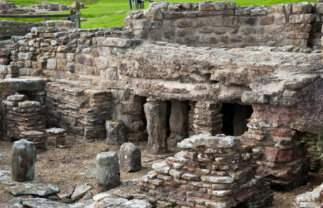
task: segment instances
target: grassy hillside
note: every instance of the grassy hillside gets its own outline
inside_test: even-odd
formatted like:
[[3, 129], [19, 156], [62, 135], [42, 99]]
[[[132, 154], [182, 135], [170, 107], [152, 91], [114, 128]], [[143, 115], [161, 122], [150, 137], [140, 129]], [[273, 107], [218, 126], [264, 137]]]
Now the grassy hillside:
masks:
[[[126, 12], [130, 11], [129, 6], [128, 0], [81, 0], [81, 2], [84, 2], [87, 8], [81, 10], [82, 14], [82, 18], [86, 18], [87, 20], [81, 24], [83, 29], [91, 28], [108, 27], [115, 26], [119, 27], [124, 25], [123, 19], [126, 17]], [[238, 6], [261, 5], [268, 5], [284, 3], [301, 2], [305, 0], [236, 0]], [[74, 0], [51, 0], [47, 1], [27, 0], [8, 0], [21, 5], [30, 5], [38, 3], [47, 2], [54, 2], [67, 4], [71, 4]], [[200, 2], [204, 0], [166, 0], [169, 2]], [[39, 19], [31, 19], [33, 20], [20, 19], [23, 21], [42, 21]], [[148, 8], [149, 2], [145, 2], [145, 8]], [[309, 2], [315, 2], [318, 0], [309, 0]], [[223, 1], [234, 1], [232, 0], [220, 0]]]

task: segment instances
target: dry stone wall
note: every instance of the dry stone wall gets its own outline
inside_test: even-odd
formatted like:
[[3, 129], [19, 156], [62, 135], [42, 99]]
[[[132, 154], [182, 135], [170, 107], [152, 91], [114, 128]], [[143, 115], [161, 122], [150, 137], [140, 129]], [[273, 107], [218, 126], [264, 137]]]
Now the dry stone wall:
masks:
[[139, 38], [177, 43], [182, 44], [196, 46], [227, 47], [266, 46], [279, 46], [292, 45], [304, 48], [310, 46], [321, 47], [320, 40], [320, 30], [322, 23], [323, 3], [316, 4], [306, 3], [265, 6], [236, 7], [235, 2], [207, 2], [203, 3], [176, 3], [172, 4], [166, 3], [159, 4], [155, 3], [151, 5], [149, 9], [144, 11], [130, 12], [125, 20], [126, 25], [133, 33], [135, 37]]
[[0, 14], [32, 14], [39, 13], [37, 14], [57, 11], [69, 10], [70, 7], [67, 5], [55, 3], [46, 3], [38, 4], [30, 6], [22, 7], [24, 6], [17, 5], [11, 2], [1, 1], [0, 4]]
[[27, 22], [13, 21], [1, 20], [0, 23], [0, 40], [3, 39], [9, 39], [13, 36], [23, 36], [30, 32], [32, 27], [37, 27], [42, 26], [42, 23], [32, 22]]

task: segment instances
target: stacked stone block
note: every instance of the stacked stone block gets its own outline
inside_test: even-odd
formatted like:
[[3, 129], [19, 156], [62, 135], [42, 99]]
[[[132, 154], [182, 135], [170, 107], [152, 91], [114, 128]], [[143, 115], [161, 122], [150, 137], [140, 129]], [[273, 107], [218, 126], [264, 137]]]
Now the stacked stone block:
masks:
[[35, 101], [28, 101], [26, 96], [20, 94], [16, 94], [7, 97], [7, 98], [3, 103], [5, 114], [5, 136], [6, 140], [11, 140], [26, 139], [34, 142], [37, 149], [46, 149], [46, 138], [44, 133], [45, 131], [45, 117], [43, 113], [43, 106], [39, 102]]
[[88, 90], [89, 87], [84, 85], [77, 85], [72, 83], [47, 82], [46, 87], [47, 94], [46, 101], [46, 105], [48, 109], [47, 117], [50, 126], [58, 126], [67, 130], [68, 132], [89, 140], [100, 139], [104, 139], [106, 134], [105, 127], [105, 121], [110, 119], [111, 104], [110, 103], [111, 95], [109, 92], [98, 90]]
[[9, 46], [8, 48], [9, 44], [7, 43], [0, 43], [0, 79], [11, 78], [19, 77], [18, 76], [18, 68], [14, 66], [10, 65], [10, 61], [11, 61], [10, 57], [11, 53]]
[[[248, 128], [248, 137], [251, 138], [255, 145], [255, 148], [253, 149], [257, 167], [257, 174], [267, 179], [274, 188], [285, 189], [289, 190], [299, 186], [305, 184], [308, 178], [308, 164], [306, 156], [306, 150], [304, 145], [301, 141], [301, 136], [294, 130], [288, 128], [275, 126], [275, 124], [266, 122], [252, 117], [251, 121], [247, 124]], [[258, 115], [262, 113], [261, 111], [257, 112]]]
[[89, 140], [98, 139], [105, 139], [106, 135], [105, 122], [106, 120], [111, 118], [111, 93], [109, 92], [104, 91], [100, 90], [86, 90], [85, 95], [89, 97], [89, 105], [84, 107], [86, 108], [80, 110], [82, 114], [84, 119], [83, 118], [84, 132], [84, 138]]
[[42, 23], [32, 22], [25, 22], [15, 21], [1, 20], [0, 23], [0, 39], [8, 39], [12, 37], [13, 36], [23, 36], [30, 32], [32, 27], [38, 27], [42, 26]]
[[158, 201], [167, 201], [179, 205], [189, 207], [221, 207], [226, 208], [233, 207], [248, 200], [252, 203], [254, 207], [264, 207], [271, 202], [273, 195], [268, 186], [261, 178], [255, 176], [255, 171], [251, 164], [252, 162], [252, 155], [251, 148], [242, 144], [238, 138], [221, 135], [214, 136], [204, 135], [195, 135], [177, 144], [181, 151], [177, 153], [174, 157], [168, 157], [164, 162], [152, 164], [153, 171], [150, 172], [140, 180], [141, 190], [143, 191]]
[[195, 103], [193, 111], [193, 119], [190, 119], [192, 123], [192, 127], [194, 134], [202, 134], [215, 135], [222, 132], [222, 122], [221, 105], [220, 103], [206, 102], [200, 101]]
[[295, 203], [295, 207], [298, 208], [321, 208], [323, 203], [323, 183], [317, 187], [312, 191], [307, 192], [299, 195], [296, 197]]

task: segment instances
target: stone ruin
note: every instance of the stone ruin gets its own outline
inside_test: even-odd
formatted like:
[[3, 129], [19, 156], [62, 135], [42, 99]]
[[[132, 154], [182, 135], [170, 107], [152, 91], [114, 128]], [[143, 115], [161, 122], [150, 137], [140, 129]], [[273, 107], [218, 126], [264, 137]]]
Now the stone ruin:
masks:
[[212, 136], [204, 135], [197, 135], [184, 140], [178, 143], [178, 147], [182, 150], [172, 157], [168, 157], [164, 162], [153, 164], [152, 168], [155, 169], [141, 179], [141, 189], [161, 201], [166, 201], [162, 207], [174, 207], [166, 202], [172, 202], [175, 204], [188, 207], [217, 207], [226, 208], [233, 207], [248, 200], [252, 207], [264, 207], [272, 202], [273, 193], [262, 178], [255, 177], [255, 171], [252, 165], [252, 151], [251, 146], [243, 147], [239, 139], [223, 135]]
[[[7, 140], [26, 139], [46, 144], [46, 129], [61, 128], [74, 137], [87, 140], [104, 139], [108, 136], [108, 142], [119, 144], [129, 141], [147, 141], [147, 151], [151, 154], [167, 153], [169, 147], [177, 146], [183, 151], [159, 164], [153, 165], [154, 171], [141, 180], [141, 187], [148, 197], [152, 197], [167, 205], [179, 204], [188, 207], [231, 207], [249, 201], [260, 207], [268, 203], [272, 195], [267, 185], [280, 190], [293, 189], [306, 183], [309, 171], [322, 171], [323, 87], [322, 37], [323, 3], [304, 3], [266, 6], [236, 7], [235, 2], [198, 3], [151, 3], [149, 10], [129, 12], [125, 20], [126, 27], [117, 27], [85, 30], [62, 28], [68, 22], [57, 24], [52, 22], [44, 27], [35, 27], [22, 39], [13, 39], [12, 43], [0, 49], [0, 64], [1, 136]], [[14, 124], [24, 131], [14, 133], [9, 128]], [[45, 120], [35, 129], [31, 128], [41, 117]], [[236, 164], [225, 161], [234, 158]]]
[[[75, 5], [68, 6], [68, 5], [56, 3], [47, 3], [37, 4], [29, 6], [23, 6], [17, 5], [11, 2], [4, 1], [0, 1], [0, 15], [21, 15], [19, 14], [26, 15], [26, 14], [33, 15], [46, 14], [54, 12], [69, 10], [75, 8]], [[15, 36], [23, 36], [29, 33], [32, 27], [40, 27], [45, 24], [41, 22], [30, 22], [10, 20], [0, 20], [0, 40], [4, 40], [8, 39], [15, 38]], [[84, 4], [81, 2], [81, 8], [84, 8]], [[73, 24], [72, 28], [76, 28], [75, 24]]]

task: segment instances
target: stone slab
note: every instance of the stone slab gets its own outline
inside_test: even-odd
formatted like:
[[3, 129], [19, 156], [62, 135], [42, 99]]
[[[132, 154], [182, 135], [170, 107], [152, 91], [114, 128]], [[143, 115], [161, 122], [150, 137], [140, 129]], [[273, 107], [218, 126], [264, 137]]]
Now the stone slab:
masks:
[[3, 189], [7, 191], [16, 196], [25, 195], [46, 196], [59, 192], [60, 189], [54, 185], [48, 184], [43, 183], [36, 179], [26, 182], [16, 182], [11, 180], [10, 173], [9, 171], [1, 170], [0, 171], [0, 189]]

